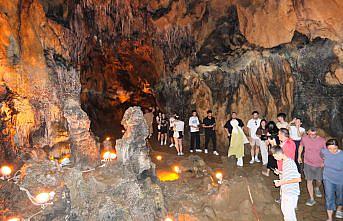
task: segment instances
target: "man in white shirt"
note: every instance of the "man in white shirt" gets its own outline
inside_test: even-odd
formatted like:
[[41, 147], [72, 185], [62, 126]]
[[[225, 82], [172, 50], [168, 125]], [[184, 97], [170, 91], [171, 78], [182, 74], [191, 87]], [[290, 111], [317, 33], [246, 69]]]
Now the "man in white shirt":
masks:
[[295, 162], [298, 168], [299, 173], [301, 172], [301, 168], [299, 163], [297, 159], [298, 159], [298, 151], [300, 144], [302, 138], [305, 133], [305, 128], [301, 127], [302, 123], [300, 118], [295, 118], [288, 124], [290, 125], [289, 128], [290, 138], [295, 142], [296, 146], [295, 158]]
[[196, 110], [194, 110], [192, 111], [192, 115], [189, 119], [189, 123], [191, 136], [190, 152], [193, 152], [194, 149], [197, 152], [202, 152], [202, 150], [200, 148], [200, 135], [199, 131], [200, 123], [199, 118], [198, 118]]
[[252, 164], [255, 162], [260, 162], [260, 160], [258, 158], [260, 142], [261, 142], [259, 138], [256, 134], [257, 129], [260, 127], [261, 120], [259, 117], [259, 112], [257, 111], [253, 111], [252, 114], [253, 118], [248, 121], [247, 126], [249, 130], [249, 139], [251, 147], [251, 159], [250, 164]]

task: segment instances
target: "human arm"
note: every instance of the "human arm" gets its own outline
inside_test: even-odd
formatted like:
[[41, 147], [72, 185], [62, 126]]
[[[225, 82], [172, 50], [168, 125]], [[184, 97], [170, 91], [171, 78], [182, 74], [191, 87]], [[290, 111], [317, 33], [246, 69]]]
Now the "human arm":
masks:
[[304, 147], [302, 143], [300, 143], [298, 151], [298, 160], [297, 158], [298, 162], [298, 163], [302, 163], [302, 156], [301, 158]]
[[279, 187], [286, 184], [298, 183], [301, 182], [301, 177], [297, 177], [299, 178], [295, 178], [288, 180], [280, 180], [275, 182], [275, 186], [278, 187]]

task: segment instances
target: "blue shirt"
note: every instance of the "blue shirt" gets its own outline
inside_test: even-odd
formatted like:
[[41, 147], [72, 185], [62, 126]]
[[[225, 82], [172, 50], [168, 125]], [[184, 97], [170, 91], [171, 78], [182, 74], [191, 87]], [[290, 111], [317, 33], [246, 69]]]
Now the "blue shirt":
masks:
[[324, 165], [323, 178], [324, 180], [328, 180], [333, 183], [336, 184], [343, 184], [343, 151], [339, 151], [339, 152], [335, 154], [331, 153], [328, 149], [322, 149], [321, 152], [322, 156], [324, 160]]

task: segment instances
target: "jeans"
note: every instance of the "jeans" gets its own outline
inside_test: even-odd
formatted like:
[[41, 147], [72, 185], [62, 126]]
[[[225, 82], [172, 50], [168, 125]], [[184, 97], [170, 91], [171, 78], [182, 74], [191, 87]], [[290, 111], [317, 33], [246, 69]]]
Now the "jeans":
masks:
[[296, 206], [297, 208], [298, 197], [299, 196], [295, 195], [282, 194], [281, 201], [281, 209], [284, 216], [284, 221], [295, 221], [297, 220], [295, 210]]
[[216, 151], [216, 133], [214, 132], [212, 133], [205, 133], [205, 147], [206, 151], [208, 149], [208, 145], [210, 141], [212, 141], [213, 149], [213, 151]]
[[266, 166], [268, 163], [268, 148], [266, 142], [262, 140], [260, 140], [260, 148], [262, 159], [263, 166], [264, 165]]
[[199, 131], [195, 132], [191, 132], [191, 143], [190, 150], [193, 150], [193, 148], [198, 149], [200, 149], [200, 136]]
[[328, 180], [324, 179], [323, 181], [324, 185], [325, 193], [326, 206], [327, 210], [336, 210], [336, 204], [339, 206], [343, 206], [343, 184], [335, 184], [333, 183]]
[[298, 169], [298, 172], [301, 173], [301, 166], [298, 161], [298, 152], [300, 144], [301, 141], [294, 140], [294, 142], [296, 146], [295, 155], [295, 159], [294, 159]]

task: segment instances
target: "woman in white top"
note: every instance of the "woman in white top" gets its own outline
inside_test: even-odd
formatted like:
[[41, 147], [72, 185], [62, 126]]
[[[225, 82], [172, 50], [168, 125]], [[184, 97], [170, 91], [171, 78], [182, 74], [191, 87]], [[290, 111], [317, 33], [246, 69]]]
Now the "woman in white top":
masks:
[[180, 156], [184, 155], [183, 151], [183, 147], [182, 143], [184, 130], [184, 122], [179, 119], [179, 116], [176, 115], [173, 127], [174, 131], [173, 135], [176, 149], [177, 151], [177, 155]]
[[[294, 141], [296, 145], [295, 158], [296, 159], [298, 159], [298, 151], [301, 140], [305, 133], [305, 128], [301, 127], [302, 123], [300, 118], [294, 118], [289, 124], [289, 130], [290, 138]], [[301, 167], [298, 161], [296, 160], [295, 161], [298, 168], [298, 172], [301, 173]]]

